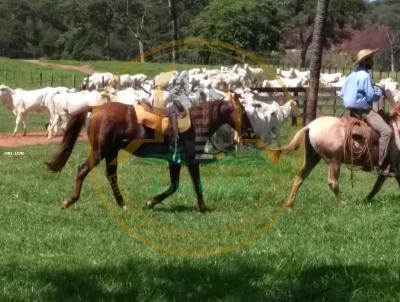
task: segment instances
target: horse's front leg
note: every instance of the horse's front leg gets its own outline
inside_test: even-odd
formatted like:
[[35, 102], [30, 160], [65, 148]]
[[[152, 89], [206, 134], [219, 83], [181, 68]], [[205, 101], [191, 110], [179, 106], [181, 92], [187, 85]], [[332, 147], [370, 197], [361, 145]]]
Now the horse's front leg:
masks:
[[177, 164], [175, 163], [169, 162], [169, 167], [170, 179], [171, 183], [168, 189], [164, 192], [156, 196], [151, 200], [147, 202], [147, 208], [152, 209], [155, 205], [160, 203], [165, 199], [176, 192], [179, 186], [179, 180], [180, 176], [181, 164]]
[[192, 163], [188, 164], [188, 167], [191, 178], [193, 183], [197, 198], [198, 205], [199, 211], [203, 213], [206, 211], [205, 202], [204, 204], [202, 185], [201, 186], [200, 170], [199, 163], [195, 162], [197, 163]]

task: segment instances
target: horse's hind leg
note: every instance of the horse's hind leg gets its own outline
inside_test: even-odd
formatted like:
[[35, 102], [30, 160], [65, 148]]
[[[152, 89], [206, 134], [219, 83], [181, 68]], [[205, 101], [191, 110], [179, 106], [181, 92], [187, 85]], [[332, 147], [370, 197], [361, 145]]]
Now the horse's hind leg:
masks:
[[302, 168], [295, 178], [292, 187], [289, 197], [286, 203], [286, 207], [290, 209], [292, 208], [295, 202], [297, 193], [300, 187], [306, 178], [314, 168], [319, 162], [321, 158], [315, 151], [311, 145], [309, 141], [308, 134], [306, 134], [305, 145], [305, 157], [304, 162]]
[[170, 179], [171, 183], [168, 189], [164, 192], [156, 196], [151, 200], [147, 202], [147, 207], [150, 209], [154, 207], [155, 205], [160, 203], [165, 199], [176, 192], [179, 186], [179, 180], [180, 174], [181, 166], [182, 165], [173, 163], [169, 162], [169, 167]]
[[334, 193], [337, 200], [339, 202], [343, 205], [345, 205], [346, 204], [343, 198], [339, 189], [339, 185], [338, 181], [340, 173], [340, 163], [339, 163], [335, 161], [331, 161], [330, 163], [329, 161], [328, 174], [328, 184], [333, 193]]
[[200, 168], [198, 163], [193, 163], [195, 164], [188, 164], [188, 167], [191, 178], [193, 183], [197, 198], [198, 206], [200, 212], [204, 213], [206, 210], [205, 204], [204, 202], [202, 188], [200, 174]]
[[[379, 192], [382, 187], [384, 183], [387, 178], [386, 176], [380, 175], [379, 175], [371, 191], [366, 198], [365, 201], [367, 203], [371, 201], [375, 195]], [[399, 180], [396, 176], [396, 179], [400, 186], [400, 178]]]
[[118, 178], [117, 174], [118, 164], [118, 153], [115, 154], [111, 156], [106, 156], [106, 170], [107, 178], [109, 182], [113, 192], [115, 198], [118, 205], [123, 208], [125, 209], [126, 208], [123, 197], [120, 191], [118, 184]]
[[78, 168], [77, 176], [76, 178], [74, 191], [71, 194], [64, 202], [63, 208], [67, 208], [71, 206], [73, 204], [79, 199], [82, 187], [83, 182], [85, 178], [92, 169], [100, 162], [101, 158], [99, 153], [95, 152], [81, 165]]

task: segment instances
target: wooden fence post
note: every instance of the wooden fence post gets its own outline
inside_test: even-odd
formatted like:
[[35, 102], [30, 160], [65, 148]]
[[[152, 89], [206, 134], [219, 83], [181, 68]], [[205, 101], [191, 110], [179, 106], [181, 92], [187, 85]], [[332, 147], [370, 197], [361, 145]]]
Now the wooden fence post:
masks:
[[336, 111], [337, 95], [337, 90], [336, 88], [332, 88], [331, 93], [331, 94], [333, 98], [333, 114], [334, 116], [336, 115]]
[[5, 81], [8, 81], [8, 72], [6, 67], [5, 72]]
[[309, 88], [306, 88], [305, 95], [304, 94], [303, 109], [303, 125], [305, 125], [307, 112], [306, 107], [307, 109], [307, 101]]
[[39, 81], [40, 85], [41, 88], [42, 84], [43, 78], [42, 72], [40, 72], [39, 77], [40, 77]]
[[[299, 105], [298, 97], [298, 93], [296, 90], [293, 94], [293, 96], [297, 105]], [[297, 118], [296, 116], [292, 116], [292, 126], [297, 126]]]
[[73, 84], [73, 88], [76, 88], [76, 81], [75, 74], [72, 75]]

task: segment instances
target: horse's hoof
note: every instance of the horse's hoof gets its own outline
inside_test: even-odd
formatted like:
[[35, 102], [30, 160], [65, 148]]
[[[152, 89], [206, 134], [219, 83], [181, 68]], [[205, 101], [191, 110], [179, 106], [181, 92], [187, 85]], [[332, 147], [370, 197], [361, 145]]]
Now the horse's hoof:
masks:
[[122, 205], [121, 207], [123, 211], [127, 211], [128, 210], [128, 206], [126, 205]]
[[153, 201], [151, 200], [147, 202], [146, 205], [148, 209], [152, 209], [154, 206]]
[[288, 213], [294, 212], [293, 211], [293, 205], [285, 205], [286, 208]]
[[70, 207], [71, 200], [70, 199], [66, 199], [63, 204], [62, 209], [66, 209]]

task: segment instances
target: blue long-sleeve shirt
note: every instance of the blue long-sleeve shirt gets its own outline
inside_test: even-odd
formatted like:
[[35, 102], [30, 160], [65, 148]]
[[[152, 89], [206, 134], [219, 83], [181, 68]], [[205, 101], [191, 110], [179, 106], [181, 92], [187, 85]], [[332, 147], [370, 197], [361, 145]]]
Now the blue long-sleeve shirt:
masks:
[[372, 81], [371, 76], [365, 68], [359, 66], [349, 75], [340, 93], [340, 97], [341, 97], [346, 108], [370, 110], [372, 109], [372, 103], [378, 101], [382, 95], [381, 91], [376, 87], [372, 87]]

